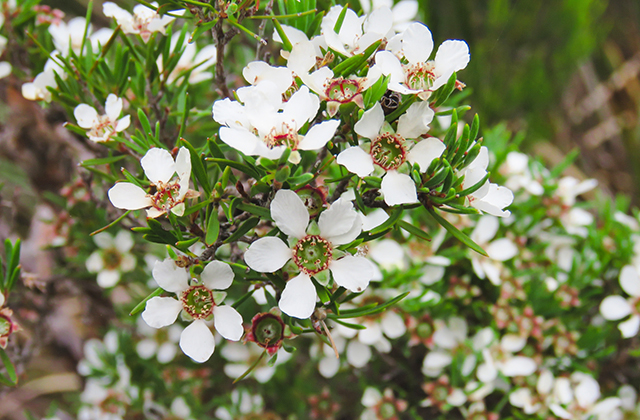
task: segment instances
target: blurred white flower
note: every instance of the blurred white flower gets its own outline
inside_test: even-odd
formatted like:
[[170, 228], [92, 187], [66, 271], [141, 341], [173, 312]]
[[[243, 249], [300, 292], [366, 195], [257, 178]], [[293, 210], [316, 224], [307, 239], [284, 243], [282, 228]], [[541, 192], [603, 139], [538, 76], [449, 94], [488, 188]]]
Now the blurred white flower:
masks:
[[95, 142], [105, 142], [111, 140], [112, 136], [127, 129], [130, 124], [130, 115], [127, 115], [120, 119], [118, 119], [122, 111], [123, 105], [123, 100], [114, 94], [109, 94], [105, 103], [105, 115], [99, 115], [95, 109], [89, 105], [84, 103], [77, 106], [74, 110], [74, 115], [80, 127], [88, 129], [87, 135], [89, 139]]
[[92, 253], [86, 261], [86, 267], [89, 272], [93, 273], [97, 273], [97, 281], [98, 285], [104, 288], [109, 288], [115, 286], [120, 280], [122, 273], [132, 271], [136, 265], [136, 260], [129, 252], [135, 243], [132, 234], [128, 231], [122, 230], [114, 237], [107, 232], [101, 232], [92, 237], [99, 249]]

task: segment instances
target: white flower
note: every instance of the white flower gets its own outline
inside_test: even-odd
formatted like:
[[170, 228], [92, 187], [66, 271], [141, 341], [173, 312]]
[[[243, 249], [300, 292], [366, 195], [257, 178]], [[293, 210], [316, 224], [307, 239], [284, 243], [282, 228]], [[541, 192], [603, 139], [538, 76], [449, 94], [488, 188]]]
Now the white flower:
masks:
[[157, 262], [153, 270], [153, 276], [160, 287], [169, 292], [175, 293], [178, 299], [167, 297], [154, 297], [147, 302], [142, 317], [147, 324], [155, 329], [173, 324], [183, 310], [194, 321], [181, 332], [179, 344], [184, 353], [195, 361], [201, 363], [209, 359], [215, 348], [214, 336], [204, 320], [213, 315], [215, 330], [227, 340], [238, 341], [242, 336], [244, 331], [241, 316], [232, 306], [220, 305], [226, 294], [213, 291], [227, 289], [233, 282], [234, 275], [229, 265], [218, 261], [212, 261], [205, 267], [200, 276], [201, 282], [189, 282], [189, 272], [183, 268], [178, 267], [172, 259], [167, 259], [162, 262]]
[[393, 27], [397, 31], [403, 31], [414, 19], [418, 11], [418, 2], [415, 0], [403, 0], [394, 5], [392, 0], [360, 0], [360, 3], [365, 14], [369, 14], [372, 10], [376, 10], [382, 8], [391, 8]]
[[563, 204], [570, 207], [575, 204], [577, 196], [585, 193], [595, 188], [598, 183], [596, 179], [589, 179], [582, 181], [580, 181], [575, 178], [569, 176], [563, 178], [558, 181], [558, 187], [554, 194], [561, 199]]
[[22, 86], [22, 94], [25, 99], [35, 101], [42, 100], [46, 102], [51, 102], [51, 92], [46, 88], [50, 87], [55, 89], [57, 85], [55, 78], [55, 73], [53, 69], [46, 69], [37, 75], [32, 82], [24, 83]]
[[499, 228], [499, 222], [496, 217], [489, 215], [484, 215], [478, 221], [470, 237], [474, 242], [484, 249], [488, 256], [487, 258], [471, 250], [472, 267], [480, 279], [488, 278], [492, 284], [498, 286], [502, 283], [500, 276], [504, 266], [501, 263], [514, 257], [518, 254], [518, 248], [515, 243], [508, 238], [501, 238], [489, 243], [495, 236]]
[[[205, 71], [217, 62], [217, 49], [215, 45], [208, 45], [197, 51], [197, 47], [195, 42], [191, 43], [188, 42], [188, 37], [185, 37], [181, 49], [183, 48], [177, 63], [167, 78], [168, 83], [181, 82], [186, 72], [190, 71], [188, 78], [189, 83], [194, 84], [213, 78], [213, 72]], [[170, 47], [172, 52], [176, 50], [177, 43], [180, 37], [180, 33], [176, 33], [172, 35]], [[157, 60], [158, 68], [162, 78], [164, 77], [162, 65], [164, 56], [160, 55]]]
[[88, 129], [87, 135], [89, 139], [95, 142], [105, 142], [110, 140], [114, 134], [124, 131], [130, 124], [130, 114], [118, 120], [123, 108], [123, 100], [114, 94], [109, 94], [105, 103], [105, 115], [99, 115], [94, 108], [87, 104], [80, 104], [74, 110], [74, 115], [80, 127]]
[[619, 283], [623, 290], [632, 297], [626, 299], [618, 295], [607, 296], [600, 304], [600, 312], [605, 319], [610, 320], [619, 320], [628, 316], [632, 315], [629, 319], [619, 324], [618, 326], [624, 338], [630, 338], [635, 336], [640, 328], [640, 314], [637, 308], [640, 297], [640, 275], [637, 268], [632, 265], [626, 265], [621, 270], [619, 276]]
[[[12, 71], [12, 67], [10, 63], [2, 61], [0, 64], [0, 79], [5, 77], [9, 75]], [[3, 54], [6, 47], [8, 41], [6, 37], [0, 35], [0, 55]], [[4, 23], [4, 15], [0, 14], [0, 29]]]
[[322, 20], [321, 27], [321, 32], [328, 47], [341, 54], [348, 56], [362, 53], [371, 45], [375, 42], [393, 34], [392, 27], [392, 18], [391, 9], [384, 7], [374, 10], [369, 16], [358, 17], [354, 10], [348, 9], [338, 33], [334, 32], [337, 21], [343, 10], [342, 6], [337, 5], [332, 7]]
[[[471, 206], [483, 212], [496, 216], [503, 217], [507, 217], [511, 214], [509, 210], [502, 210], [512, 203], [514, 197], [512, 191], [505, 187], [492, 183], [487, 180], [479, 189], [466, 197]], [[487, 174], [486, 168], [489, 162], [489, 156], [488, 149], [484, 146], [482, 146], [478, 155], [468, 166], [461, 170], [459, 175], [465, 177], [461, 187], [465, 189], [473, 186], [482, 180]]]
[[365, 258], [348, 254], [338, 259], [342, 253], [334, 247], [353, 241], [360, 234], [362, 223], [351, 202], [339, 199], [333, 203], [331, 207], [320, 214], [318, 223], [319, 235], [306, 233], [306, 229], [309, 222], [309, 213], [303, 202], [295, 192], [288, 190], [279, 190], [270, 206], [271, 216], [280, 230], [295, 244], [291, 247], [277, 237], [269, 236], [261, 238], [250, 245], [244, 256], [247, 265], [258, 272], [272, 272], [281, 269], [291, 258], [301, 273], [288, 281], [279, 301], [279, 307], [285, 313], [293, 317], [304, 319], [310, 317], [314, 310], [317, 296], [311, 277], [327, 270], [332, 272], [334, 283], [355, 292], [361, 292], [366, 288], [374, 273], [372, 263]]
[[[128, 182], [118, 182], [108, 192], [109, 199], [114, 206], [121, 209], [134, 210], [147, 208], [147, 217], [156, 218], [169, 211], [179, 216], [183, 215], [185, 208], [184, 199], [196, 197], [200, 194], [189, 189], [189, 182], [191, 171], [191, 164], [189, 151], [185, 147], [181, 147], [176, 158], [175, 162], [168, 151], [158, 148], [151, 148], [141, 160], [141, 165], [147, 177], [156, 188], [156, 193], [152, 195], [136, 185]], [[178, 181], [172, 181], [173, 174], [178, 173]]]
[[537, 364], [532, 358], [513, 354], [522, 350], [526, 344], [526, 338], [511, 334], [505, 334], [501, 339], [499, 343], [494, 343], [494, 337], [493, 333], [489, 328], [485, 328], [477, 333], [474, 339], [474, 348], [476, 351], [481, 350], [483, 357], [483, 363], [479, 365], [476, 374], [478, 379], [483, 383], [493, 387], [495, 382], [498, 377], [498, 372], [507, 377], [526, 376], [532, 375], [538, 368]]
[[529, 167], [529, 157], [525, 154], [517, 152], [510, 152], [502, 166], [500, 167], [499, 172], [507, 178], [505, 186], [513, 191], [523, 189], [532, 195], [538, 196], [543, 194], [544, 190], [541, 184], [536, 180], [534, 178]]
[[134, 269], [136, 264], [136, 260], [129, 252], [134, 244], [133, 235], [128, 231], [122, 230], [114, 237], [107, 232], [102, 232], [95, 235], [93, 239], [99, 249], [91, 254], [86, 262], [87, 270], [92, 273], [98, 273], [97, 278], [97, 282], [101, 287], [106, 288], [113, 287], [119, 282], [122, 273], [130, 271]]
[[567, 378], [557, 378], [554, 393], [555, 398], [549, 406], [550, 410], [558, 417], [563, 419], [578, 420], [594, 419], [599, 420], [608, 420], [612, 419], [612, 415], [621, 404], [621, 399], [616, 397], [612, 397], [600, 400], [601, 394], [599, 384], [594, 378], [587, 374], [580, 372], [574, 372], [571, 376], [570, 380]]
[[363, 116], [354, 126], [356, 133], [371, 140], [369, 153], [359, 146], [348, 147], [337, 156], [337, 162], [362, 178], [371, 174], [375, 169], [374, 164], [383, 169], [386, 173], [382, 180], [381, 191], [385, 201], [390, 206], [401, 204], [418, 202], [416, 186], [414, 181], [409, 175], [398, 172], [399, 167], [406, 162], [419, 163], [421, 172], [426, 172], [433, 159], [440, 157], [445, 148], [444, 143], [437, 138], [433, 137], [414, 142], [408, 142], [407, 139], [417, 138], [429, 131], [429, 124], [432, 120], [434, 113], [426, 102], [413, 103], [404, 115], [399, 118], [396, 134], [385, 128], [384, 114], [381, 106], [378, 102], [373, 108], [365, 112]]
[[[469, 49], [465, 41], [457, 40], [447, 40], [440, 45], [433, 61], [428, 61], [433, 49], [433, 39], [430, 31], [425, 25], [416, 22], [412, 24], [402, 33], [395, 36], [388, 41], [387, 50], [378, 52], [375, 57], [376, 65], [383, 74], [392, 76], [388, 85], [389, 89], [404, 94], [418, 94], [421, 99], [426, 100], [431, 92], [446, 84], [453, 73], [465, 68], [470, 60]], [[401, 57], [406, 60], [408, 64], [402, 64]]]
[[168, 331], [160, 331], [147, 325], [143, 318], [138, 318], [136, 323], [137, 331], [144, 337], [136, 343], [136, 352], [140, 358], [147, 360], [155, 356], [159, 363], [165, 364], [174, 360], [178, 350], [178, 343], [182, 332], [184, 328], [176, 324], [169, 326]]
[[[441, 320], [436, 320], [435, 325], [435, 331], [433, 335], [433, 343], [436, 347], [431, 351], [429, 351], [423, 361], [422, 370], [423, 374], [430, 377], [437, 377], [441, 375], [443, 370], [451, 363], [458, 349], [464, 349], [464, 344], [467, 339], [468, 326], [465, 320], [459, 317], [453, 317], [448, 319], [446, 323]], [[465, 358], [462, 371], [463, 376], [469, 375], [475, 367], [476, 361], [475, 356], [470, 355]]]
[[[117, 23], [125, 34], [139, 34], [145, 43], [149, 40], [153, 32], [159, 32], [165, 35], [165, 27], [175, 19], [174, 17], [166, 14], [161, 16], [155, 11], [141, 4], [137, 5], [133, 8], [133, 15], [112, 2], [106, 2], [102, 5], [105, 16], [115, 18]], [[185, 10], [174, 10], [166, 13], [175, 14], [183, 14]], [[158, 7], [158, 2], [152, 2], [151, 5]]]
[[301, 150], [317, 150], [323, 147], [333, 136], [340, 122], [339, 120], [330, 120], [311, 126], [304, 135], [299, 132], [307, 122], [311, 122], [315, 117], [319, 108], [319, 98], [310, 92], [306, 85], [299, 89], [286, 103], [282, 103], [282, 96], [278, 87], [269, 81], [264, 81], [255, 86], [246, 87], [237, 91], [238, 95], [244, 102], [244, 106], [237, 102], [226, 99], [215, 103], [213, 109], [214, 119], [225, 126], [220, 128], [220, 138], [223, 142], [247, 155], [257, 155], [270, 159], [278, 159], [288, 146], [292, 151]]

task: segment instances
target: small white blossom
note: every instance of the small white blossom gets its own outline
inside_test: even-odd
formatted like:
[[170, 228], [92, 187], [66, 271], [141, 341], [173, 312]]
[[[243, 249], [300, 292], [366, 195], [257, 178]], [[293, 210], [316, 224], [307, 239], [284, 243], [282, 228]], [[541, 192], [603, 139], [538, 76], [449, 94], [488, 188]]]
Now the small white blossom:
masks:
[[[141, 36], [142, 40], [147, 43], [153, 32], [159, 32], [164, 35], [166, 30], [166, 26], [176, 18], [167, 14], [161, 16], [154, 10], [142, 4], [136, 5], [133, 9], [133, 14], [121, 8], [112, 2], [106, 2], [102, 5], [105, 16], [115, 18], [117, 23], [125, 34], [137, 34]], [[175, 14], [183, 14], [185, 10], [174, 10], [166, 13]], [[151, 5], [158, 7], [158, 2], [152, 2]]]
[[176, 294], [177, 299], [170, 297], [154, 297], [147, 301], [142, 317], [147, 324], [155, 329], [173, 324], [182, 310], [194, 321], [181, 332], [179, 344], [184, 353], [195, 361], [201, 363], [209, 359], [214, 352], [215, 342], [213, 334], [205, 321], [213, 316], [215, 330], [226, 339], [234, 341], [239, 341], [244, 332], [241, 315], [231, 306], [225, 305], [220, 305], [226, 294], [217, 291], [226, 289], [232, 284], [234, 275], [229, 265], [218, 261], [209, 262], [200, 275], [201, 282], [190, 281], [188, 271], [176, 265], [172, 259], [167, 259], [161, 262], [157, 262], [153, 270], [153, 276], [160, 287], [169, 292]]
[[[149, 194], [137, 185], [127, 182], [116, 183], [108, 192], [109, 199], [114, 206], [121, 209], [134, 210], [147, 208], [147, 217], [156, 218], [169, 211], [181, 217], [184, 213], [185, 208], [184, 199], [196, 197], [200, 194], [189, 189], [189, 183], [191, 171], [191, 163], [189, 151], [185, 147], [181, 147], [175, 161], [167, 150], [156, 148], [150, 149], [141, 160], [141, 165], [147, 178], [156, 188], [155, 194]], [[178, 181], [172, 181], [173, 174], [178, 173]]]
[[129, 252], [134, 244], [133, 235], [128, 231], [122, 230], [114, 237], [107, 232], [102, 232], [95, 235], [93, 239], [99, 249], [91, 254], [86, 262], [87, 270], [92, 273], [97, 273], [97, 282], [100, 287], [107, 288], [115, 286], [119, 281], [123, 273], [133, 270], [136, 265], [136, 260]]
[[258, 272], [274, 272], [280, 269], [291, 259], [300, 271], [298, 275], [288, 281], [279, 301], [279, 309], [290, 316], [302, 319], [309, 318], [314, 311], [317, 295], [311, 278], [327, 270], [331, 271], [335, 283], [354, 292], [361, 292], [366, 288], [374, 273], [373, 264], [365, 258], [360, 256], [345, 255], [334, 247], [353, 241], [360, 234], [362, 222], [351, 202], [339, 199], [332, 204], [330, 208], [320, 214], [318, 223], [319, 235], [306, 233], [309, 222], [309, 212], [301, 199], [295, 192], [288, 190], [279, 190], [270, 206], [271, 216], [280, 230], [290, 237], [291, 247], [277, 237], [267, 236], [259, 239], [251, 244], [244, 256], [247, 265]]
[[640, 275], [637, 268], [632, 265], [626, 265], [621, 270], [619, 276], [619, 281], [621, 288], [631, 297], [626, 299], [618, 295], [607, 296], [600, 304], [600, 312], [605, 319], [610, 320], [619, 320], [631, 315], [629, 319], [619, 324], [618, 326], [624, 338], [630, 338], [636, 336], [640, 327], [640, 314], [637, 308], [640, 301]]
[[384, 113], [381, 106], [378, 102], [373, 108], [365, 112], [363, 116], [354, 126], [356, 133], [363, 137], [370, 139], [369, 152], [360, 146], [353, 146], [346, 149], [339, 154], [336, 160], [339, 164], [343, 165], [351, 172], [363, 178], [373, 173], [376, 165], [385, 171], [381, 186], [381, 191], [385, 201], [390, 206], [401, 204], [418, 202], [416, 186], [414, 181], [409, 175], [401, 173], [397, 170], [406, 162], [418, 163], [422, 172], [426, 172], [433, 159], [440, 157], [445, 148], [444, 143], [437, 138], [433, 137], [413, 142], [406, 139], [416, 139], [427, 132], [434, 113], [426, 102], [412, 104], [404, 115], [399, 118], [396, 134], [392, 132], [385, 125]]
[[118, 119], [122, 111], [123, 105], [123, 100], [114, 94], [109, 94], [105, 103], [105, 115], [99, 115], [96, 109], [87, 104], [80, 104], [74, 110], [74, 115], [80, 127], [88, 129], [87, 135], [89, 139], [95, 142], [105, 142], [111, 140], [112, 136], [127, 129], [130, 124], [130, 115], [127, 115], [120, 119]]

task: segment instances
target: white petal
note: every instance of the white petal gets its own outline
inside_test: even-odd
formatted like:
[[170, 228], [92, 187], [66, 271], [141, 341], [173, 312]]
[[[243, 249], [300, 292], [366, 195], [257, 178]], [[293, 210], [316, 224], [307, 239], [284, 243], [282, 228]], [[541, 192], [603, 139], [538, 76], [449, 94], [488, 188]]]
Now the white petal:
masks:
[[362, 178], [371, 174], [374, 170], [373, 160], [371, 155], [358, 146], [352, 146], [341, 152], [337, 157], [337, 163], [344, 166], [351, 172], [356, 174]]
[[606, 297], [601, 303], [600, 306], [600, 312], [606, 320], [618, 320], [625, 317], [631, 313], [632, 309], [630, 305], [624, 297], [616, 295]]
[[173, 324], [183, 307], [181, 302], [173, 298], [167, 297], [158, 297], [156, 296], [147, 301], [144, 312], [142, 314], [142, 318], [150, 327], [159, 328]]
[[377, 137], [384, 122], [384, 113], [379, 102], [377, 102], [374, 107], [364, 113], [362, 117], [354, 126], [355, 132], [361, 136], [372, 140]]
[[381, 191], [384, 197], [384, 201], [390, 206], [401, 204], [417, 203], [418, 201], [416, 187], [412, 178], [406, 174], [402, 174], [394, 170], [388, 172], [383, 178], [381, 184]]
[[174, 293], [179, 293], [186, 290], [188, 288], [189, 272], [184, 268], [178, 267], [173, 259], [168, 258], [162, 261], [156, 261], [153, 268], [152, 273], [153, 277], [159, 286], [165, 290]]
[[335, 283], [353, 292], [361, 292], [367, 287], [374, 274], [373, 263], [363, 257], [357, 257], [348, 255], [340, 259], [331, 261], [329, 267], [333, 276]]
[[513, 192], [504, 186], [499, 186], [496, 184], [490, 184], [488, 192], [482, 199], [473, 201], [472, 206], [486, 213], [501, 217], [508, 217], [511, 212], [501, 210], [513, 203]]
[[89, 257], [85, 262], [86, 268], [91, 273], [97, 273], [102, 270], [104, 266], [104, 262], [102, 257], [101, 252], [97, 251], [92, 253]]
[[622, 288], [625, 292], [631, 296], [636, 297], [640, 297], [640, 276], [637, 269], [631, 265], [627, 265], [622, 268], [619, 277], [619, 282]]
[[119, 252], [124, 253], [130, 251], [134, 244], [134, 240], [133, 236], [130, 231], [126, 230], [121, 230], [114, 239], [114, 243], [116, 246]]
[[446, 74], [451, 74], [465, 68], [470, 60], [469, 47], [465, 41], [457, 40], [446, 40], [439, 47], [435, 57], [435, 64], [437, 75]]
[[213, 290], [225, 290], [232, 284], [234, 277], [233, 271], [229, 265], [220, 261], [211, 261], [203, 270], [201, 274], [201, 280], [206, 287]]
[[397, 133], [406, 139], [412, 139], [417, 138], [429, 131], [429, 126], [435, 114], [427, 101], [413, 103], [408, 109], [398, 120]]
[[323, 357], [318, 364], [318, 368], [319, 372], [323, 377], [328, 378], [332, 378], [338, 371], [340, 367], [340, 359], [333, 357]]
[[122, 111], [123, 106], [123, 102], [122, 98], [118, 98], [115, 94], [109, 94], [106, 101], [105, 106], [105, 111], [108, 118], [112, 121], [117, 120], [120, 115]]
[[[453, 361], [452, 356], [448, 353], [437, 351], [430, 351], [426, 356], [423, 362], [423, 372], [429, 373], [428, 377], [429, 376], [438, 376], [441, 370], [448, 366]], [[433, 375], [431, 374], [438, 372], [437, 374]]]
[[5, 61], [1, 62], [0, 63], [0, 79], [8, 76], [11, 74], [12, 68], [11, 64]]
[[344, 244], [350, 243], [358, 237], [362, 231], [362, 221], [360, 217], [355, 218], [351, 227], [349, 230], [341, 235], [332, 236], [324, 239], [327, 239], [331, 242], [333, 246], [338, 246]]
[[510, 259], [514, 257], [518, 254], [518, 248], [510, 239], [506, 238], [502, 238], [492, 242], [485, 250], [489, 256], [491, 258], [498, 261], [505, 261]]
[[431, 32], [425, 25], [416, 22], [410, 25], [405, 31], [402, 38], [402, 49], [406, 59], [412, 64], [427, 61], [433, 49], [433, 40]]
[[549, 408], [554, 414], [560, 418], [565, 419], [571, 419], [573, 418], [572, 414], [567, 411], [566, 409], [561, 406], [557, 404], [550, 404]]
[[370, 347], [358, 341], [351, 341], [347, 347], [347, 360], [349, 364], [356, 368], [362, 368], [368, 363], [371, 358], [371, 351]]
[[515, 334], [505, 334], [501, 340], [500, 346], [504, 351], [513, 353], [518, 352], [523, 349], [526, 344], [527, 339], [525, 337], [521, 337]]
[[169, 181], [175, 172], [175, 162], [171, 155], [167, 150], [159, 148], [151, 148], [140, 161], [141, 165], [147, 177], [152, 183], [157, 184], [159, 181], [165, 183]]
[[120, 278], [120, 273], [115, 270], [104, 270], [97, 274], [97, 282], [100, 287], [105, 288], [109, 288], [115, 286], [119, 282]]
[[361, 214], [362, 224], [362, 228], [365, 232], [375, 228], [383, 223], [388, 220], [389, 216], [385, 210], [379, 208], [372, 211], [367, 215]]
[[121, 132], [125, 130], [129, 127], [131, 120], [131, 116], [129, 115], [124, 116], [124, 117], [117, 121], [116, 129], [116, 132]]
[[222, 306], [215, 306], [213, 310], [215, 328], [218, 333], [228, 340], [237, 341], [241, 339], [244, 332], [242, 316], [231, 306], [224, 305]]
[[308, 275], [302, 273], [288, 281], [282, 294], [279, 303], [280, 310], [289, 316], [301, 319], [307, 319], [312, 315], [315, 309], [315, 305], [317, 296], [315, 287]]
[[282, 115], [286, 121], [292, 121], [296, 127], [302, 127], [302, 125], [314, 118], [319, 108], [319, 98], [314, 94], [309, 92], [309, 88], [306, 86], [302, 86], [299, 90], [295, 92], [289, 100], [284, 105]]
[[305, 135], [302, 141], [298, 145], [298, 149], [303, 150], [316, 150], [325, 146], [328, 141], [332, 139], [338, 126], [339, 126], [340, 122], [339, 120], [329, 120], [321, 123], [313, 125], [309, 131]]
[[[185, 147], [181, 147], [176, 157], [175, 164], [175, 170], [179, 177], [181, 181], [185, 179], [189, 179], [191, 172], [192, 165], [191, 164], [191, 158], [189, 150]], [[187, 182], [187, 188], [188, 186], [188, 180]]]
[[74, 116], [77, 121], [79, 126], [83, 128], [88, 129], [92, 128], [96, 122], [98, 115], [97, 111], [92, 107], [86, 104], [79, 104], [74, 110]]
[[383, 317], [381, 322], [381, 326], [383, 331], [386, 336], [392, 339], [398, 338], [403, 335], [406, 331], [406, 327], [403, 319], [398, 313], [391, 311], [387, 311]]
[[466, 394], [462, 390], [458, 388], [454, 388], [448, 396], [446, 400], [447, 403], [455, 407], [459, 407], [463, 405], [467, 400]]
[[533, 374], [537, 370], [537, 366], [536, 362], [532, 359], [527, 357], [521, 356], [515, 356], [502, 364], [501, 371], [504, 375], [509, 377], [518, 376], [527, 376]]
[[409, 152], [407, 158], [408, 161], [413, 164], [418, 163], [422, 173], [426, 172], [429, 166], [434, 159], [440, 157], [446, 149], [446, 147], [442, 141], [435, 137], [429, 137], [429, 138], [421, 140], [414, 145]]
[[214, 352], [215, 346], [215, 340], [213, 334], [203, 320], [197, 319], [184, 329], [181, 335], [179, 345], [184, 353], [198, 363], [202, 363], [208, 360]]
[[578, 405], [584, 408], [588, 408], [600, 398], [600, 388], [598, 382], [593, 378], [587, 376], [575, 387], [575, 398], [577, 401]]
[[637, 334], [640, 327], [640, 315], [633, 315], [630, 319], [619, 324], [618, 327], [622, 334], [623, 338], [629, 338], [633, 337]]
[[322, 212], [319, 218], [318, 225], [322, 237], [331, 240], [332, 237], [342, 235], [349, 231], [353, 226], [357, 218], [359, 220], [358, 215], [350, 201], [340, 198], [333, 203], [329, 209]]
[[493, 381], [497, 376], [497, 370], [493, 364], [487, 363], [483, 363], [478, 367], [477, 372], [477, 379], [484, 383], [489, 383]]
[[94, 238], [93, 239], [96, 244], [99, 248], [104, 249], [114, 248], [114, 239], [109, 232], [101, 232], [92, 237]]
[[111, 202], [116, 208], [131, 210], [137, 210], [151, 206], [153, 203], [151, 199], [143, 189], [131, 183], [125, 182], [118, 182], [108, 191], [108, 195]]
[[276, 271], [284, 266], [287, 261], [292, 258], [292, 251], [283, 241], [276, 237], [263, 237], [252, 243], [245, 253], [244, 258], [247, 265], [256, 271], [268, 273]]
[[479, 244], [485, 244], [491, 240], [496, 234], [499, 228], [499, 221], [496, 217], [489, 215], [483, 215], [477, 222], [476, 226], [473, 231], [470, 238]]
[[280, 230], [287, 235], [300, 239], [306, 235], [306, 229], [309, 222], [309, 214], [307, 209], [302, 200], [294, 191], [281, 189], [276, 194], [270, 205], [270, 210], [271, 216]]
[[372, 387], [369, 387], [365, 389], [362, 397], [361, 402], [365, 407], [372, 407], [376, 405], [382, 401], [383, 397], [381, 393], [376, 389]]
[[358, 335], [358, 339], [364, 344], [371, 345], [382, 339], [383, 337], [381, 328], [379, 324], [375, 322], [363, 322], [363, 324], [366, 328], [359, 331]]

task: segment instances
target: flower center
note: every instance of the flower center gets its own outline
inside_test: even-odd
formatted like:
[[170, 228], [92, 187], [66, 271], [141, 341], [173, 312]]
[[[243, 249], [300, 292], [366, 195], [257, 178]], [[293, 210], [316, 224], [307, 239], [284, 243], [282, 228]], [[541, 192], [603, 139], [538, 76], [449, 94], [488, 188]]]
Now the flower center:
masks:
[[115, 249], [111, 248], [109, 249], [105, 249], [102, 254], [102, 258], [105, 266], [105, 268], [113, 270], [119, 268], [122, 258], [121, 254]]
[[332, 246], [328, 241], [316, 235], [310, 235], [298, 241], [294, 248], [294, 263], [299, 267], [301, 271], [308, 275], [313, 275], [327, 269], [332, 256]]
[[256, 343], [262, 347], [266, 347], [270, 345], [277, 345], [278, 342], [282, 340], [284, 327], [283, 321], [271, 313], [266, 313], [261, 315], [259, 319], [253, 321], [253, 333]]
[[404, 138], [397, 134], [385, 133], [380, 135], [374, 140], [372, 141], [370, 153], [373, 159], [374, 163], [386, 170], [392, 170], [396, 169], [405, 162], [407, 153], [404, 144]]
[[406, 79], [406, 85], [413, 90], [428, 90], [431, 88], [433, 80], [435, 80], [435, 76], [433, 72], [435, 66], [430, 62], [424, 62], [420, 63], [417, 63], [405, 69]]
[[286, 146], [293, 150], [297, 150], [297, 146], [299, 142], [299, 137], [296, 129], [283, 122], [279, 130], [276, 127], [272, 128], [271, 132], [266, 136], [264, 140], [267, 146], [271, 148], [278, 146]]
[[153, 205], [158, 211], [167, 212], [181, 202], [179, 198], [180, 186], [178, 182], [170, 182], [165, 184], [160, 181], [156, 187], [156, 193], [152, 197]]
[[354, 97], [362, 92], [362, 87], [357, 80], [347, 79], [340, 77], [330, 81], [325, 89], [325, 95], [330, 101], [334, 101], [342, 103], [347, 103], [353, 100]]
[[184, 309], [193, 319], [201, 319], [206, 318], [213, 313], [214, 302], [211, 290], [202, 285], [196, 285], [191, 287], [182, 293], [181, 300]]

